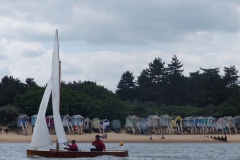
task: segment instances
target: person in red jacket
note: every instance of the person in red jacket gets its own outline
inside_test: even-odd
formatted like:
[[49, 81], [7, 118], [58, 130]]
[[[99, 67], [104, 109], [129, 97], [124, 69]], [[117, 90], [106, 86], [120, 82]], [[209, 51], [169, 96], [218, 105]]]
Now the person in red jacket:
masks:
[[105, 151], [106, 149], [104, 142], [101, 140], [100, 141], [100, 136], [98, 135], [94, 136], [96, 137], [96, 140], [92, 142], [92, 145], [96, 147], [97, 148], [92, 148], [89, 150], [94, 151]]
[[77, 147], [76, 142], [77, 141], [73, 140], [71, 141], [71, 145], [67, 144], [68, 148], [63, 148], [68, 150], [71, 151], [78, 151], [78, 145]]

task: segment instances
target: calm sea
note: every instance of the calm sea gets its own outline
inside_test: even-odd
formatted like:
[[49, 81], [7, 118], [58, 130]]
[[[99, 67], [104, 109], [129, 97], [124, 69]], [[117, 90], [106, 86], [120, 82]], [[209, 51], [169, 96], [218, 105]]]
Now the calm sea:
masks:
[[[124, 143], [124, 146], [120, 147], [118, 143], [106, 143], [107, 149], [115, 149], [119, 150], [120, 149], [129, 150], [129, 157], [125, 158], [121, 158], [109, 156], [102, 156], [94, 158], [74, 158], [77, 159], [81, 159], [112, 160], [193, 160], [197, 159], [202, 160], [240, 160], [240, 143]], [[26, 149], [28, 149], [29, 145], [28, 143], [0, 143], [0, 149], [1, 153], [0, 156], [0, 160], [17, 160], [26, 159], [30, 160], [39, 159], [43, 160], [44, 159], [51, 160], [53, 159], [40, 157], [34, 158], [26, 157]], [[79, 149], [84, 150], [89, 150], [92, 146], [88, 143], [78, 143]], [[54, 145], [49, 148], [54, 148]]]

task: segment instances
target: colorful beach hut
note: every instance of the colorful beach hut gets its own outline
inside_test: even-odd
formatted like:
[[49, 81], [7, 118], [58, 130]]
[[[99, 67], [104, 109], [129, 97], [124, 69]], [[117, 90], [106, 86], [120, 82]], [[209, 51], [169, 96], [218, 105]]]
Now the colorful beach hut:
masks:
[[109, 132], [110, 130], [110, 121], [107, 119], [103, 119], [103, 121], [102, 119], [100, 123], [103, 129], [103, 132]]
[[185, 117], [182, 121], [182, 125], [184, 133], [192, 133], [193, 135], [194, 131], [194, 121], [193, 117]]
[[203, 117], [201, 116], [197, 117], [194, 117], [194, 127], [196, 135], [197, 134], [206, 132], [204, 130], [203, 121]]
[[237, 133], [240, 133], [239, 130], [240, 132], [240, 116], [235, 116], [233, 117], [234, 119], [234, 123], [237, 130]]
[[160, 117], [157, 115], [149, 115], [147, 118], [149, 122], [149, 129], [151, 133], [154, 132], [152, 133], [159, 134], [160, 128], [160, 124], [159, 120], [160, 122]]
[[150, 135], [149, 124], [149, 122], [147, 118], [141, 118], [138, 120], [138, 124], [141, 131], [141, 134], [147, 135], [146, 134]]
[[55, 134], [55, 130], [54, 121], [53, 115], [50, 115], [46, 117], [46, 121], [48, 129], [49, 129], [49, 133], [51, 134]]
[[119, 133], [120, 133], [121, 129], [121, 121], [117, 119], [113, 119], [115, 120], [111, 120], [110, 124], [111, 126], [111, 128], [114, 132]]
[[204, 117], [203, 120], [203, 126], [205, 129], [207, 133], [214, 133], [215, 132], [214, 129], [215, 118], [214, 118], [211, 116], [207, 117]]
[[138, 122], [138, 118], [134, 115], [129, 115], [126, 119], [126, 126], [125, 124], [126, 129], [126, 133], [139, 134], [140, 134], [140, 129], [137, 123]]
[[223, 130], [225, 127], [224, 119], [222, 118], [215, 118], [215, 120], [214, 127], [217, 133], [221, 132], [223, 134], [224, 133]]
[[92, 127], [92, 121], [88, 118], [84, 118], [83, 123], [83, 131], [86, 133], [91, 133]]
[[174, 116], [172, 117], [171, 118], [171, 124], [174, 131], [178, 133], [183, 133], [182, 124], [182, 118], [179, 116]]
[[71, 123], [73, 127], [74, 134], [82, 134], [83, 127], [83, 123], [84, 117], [80, 115], [75, 115], [71, 117]]
[[172, 133], [171, 118], [167, 115], [161, 115], [159, 120], [160, 124], [160, 127], [162, 134], [167, 134], [165, 133], [171, 134]]
[[101, 120], [98, 118], [93, 118], [91, 123], [92, 127], [92, 130], [95, 132], [97, 132], [101, 133], [102, 131], [101, 125], [100, 124]]
[[28, 133], [29, 118], [27, 115], [20, 115], [17, 119], [18, 134], [27, 135]]
[[61, 118], [63, 126], [64, 129], [66, 134], [73, 134], [73, 128], [71, 122], [71, 117], [68, 115], [61, 115]]
[[34, 115], [30, 117], [30, 118], [32, 129], [32, 134], [35, 126], [35, 125], [37, 117], [37, 114]]
[[225, 127], [226, 127], [229, 134], [235, 133], [236, 135], [237, 131], [236, 128], [234, 124], [234, 118], [231, 116], [224, 116], [223, 118], [225, 123]]

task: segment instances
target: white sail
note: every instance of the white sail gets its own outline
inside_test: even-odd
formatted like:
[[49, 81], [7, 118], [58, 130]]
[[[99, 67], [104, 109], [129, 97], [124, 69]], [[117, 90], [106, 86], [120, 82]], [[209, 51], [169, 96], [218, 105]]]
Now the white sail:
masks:
[[51, 79], [50, 79], [45, 90], [41, 103], [39, 109], [35, 125], [33, 134], [32, 139], [30, 146], [30, 149], [35, 149], [51, 145], [52, 143], [47, 126], [45, 116], [46, 111], [50, 96], [52, 87], [51, 83]]
[[64, 131], [61, 119], [59, 112], [60, 96], [60, 78], [59, 53], [59, 52], [58, 33], [56, 29], [56, 32], [54, 44], [52, 60], [52, 98], [53, 112], [54, 122], [56, 133], [58, 139], [58, 143], [64, 143], [68, 142], [67, 138], [66, 137], [65, 131]]

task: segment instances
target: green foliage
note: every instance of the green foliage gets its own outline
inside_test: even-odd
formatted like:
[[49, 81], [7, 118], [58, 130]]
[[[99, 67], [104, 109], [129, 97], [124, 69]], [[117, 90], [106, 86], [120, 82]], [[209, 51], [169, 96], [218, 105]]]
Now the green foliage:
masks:
[[7, 105], [0, 108], [0, 124], [6, 126], [11, 126], [9, 127], [13, 126], [13, 123], [16, 123], [17, 117], [20, 115], [19, 108], [14, 107], [16, 106], [11, 105]]
[[220, 105], [220, 110], [221, 116], [232, 116], [240, 114], [239, 113], [239, 111], [233, 106], [228, 104], [228, 103], [224, 103]]

